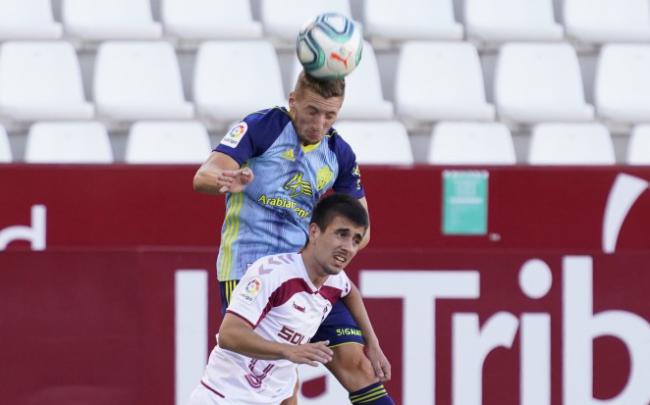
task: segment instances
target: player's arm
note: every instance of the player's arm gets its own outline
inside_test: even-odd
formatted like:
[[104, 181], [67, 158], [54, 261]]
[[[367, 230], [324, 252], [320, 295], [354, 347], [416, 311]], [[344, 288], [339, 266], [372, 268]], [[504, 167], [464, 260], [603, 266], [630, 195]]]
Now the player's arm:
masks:
[[355, 285], [351, 283], [351, 290], [349, 294], [342, 298], [345, 304], [362, 331], [366, 343], [364, 349], [367, 356], [371, 363], [376, 375], [382, 382], [391, 379], [391, 365], [381, 349], [378, 340], [371, 323], [361, 296], [361, 294]]
[[250, 168], [240, 168], [239, 163], [229, 156], [221, 152], [212, 152], [208, 158], [197, 171], [193, 180], [193, 187], [195, 191], [205, 193], [216, 195], [223, 194], [227, 192], [241, 192], [254, 178], [254, 174]]
[[327, 347], [328, 341], [297, 345], [285, 344], [266, 340], [256, 333], [248, 322], [238, 316], [231, 313], [226, 313], [219, 330], [218, 343], [221, 348], [228, 350], [253, 358], [267, 360], [274, 360], [285, 359], [298, 364], [307, 364], [315, 366], [319, 363], [326, 363], [332, 360], [333, 351]]
[[[370, 219], [368, 222], [368, 227], [364, 236], [359, 246], [359, 250], [365, 248], [368, 244], [370, 240]], [[366, 197], [362, 197], [358, 200], [365, 209], [368, 214], [368, 218], [370, 218]]]

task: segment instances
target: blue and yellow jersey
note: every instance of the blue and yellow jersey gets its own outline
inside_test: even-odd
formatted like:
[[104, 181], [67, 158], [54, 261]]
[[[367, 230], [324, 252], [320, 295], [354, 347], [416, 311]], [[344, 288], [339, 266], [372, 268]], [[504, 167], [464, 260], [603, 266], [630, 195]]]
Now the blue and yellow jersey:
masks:
[[215, 150], [227, 154], [241, 165], [250, 167], [256, 176], [242, 193], [229, 193], [226, 197], [226, 213], [221, 235], [221, 243], [217, 261], [218, 277], [220, 281], [239, 280], [249, 265], [263, 256], [287, 252], [297, 252], [306, 243], [308, 226], [314, 205], [329, 188], [361, 199], [364, 195], [355, 155], [348, 144], [332, 128], [321, 142], [315, 145], [302, 146], [286, 109], [277, 107], [251, 114], [229, 131]]

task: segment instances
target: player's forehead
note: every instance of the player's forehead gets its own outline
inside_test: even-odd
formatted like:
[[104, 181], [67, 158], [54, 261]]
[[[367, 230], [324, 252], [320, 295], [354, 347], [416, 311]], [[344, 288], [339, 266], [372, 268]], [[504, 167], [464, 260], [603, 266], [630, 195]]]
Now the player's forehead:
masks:
[[295, 101], [304, 107], [314, 109], [320, 112], [338, 112], [342, 105], [343, 100], [342, 97], [333, 97], [325, 98], [314, 91], [309, 89], [303, 89]]
[[334, 232], [343, 230], [344, 231], [348, 231], [354, 234], [358, 234], [362, 235], [366, 232], [363, 226], [356, 223], [344, 216], [339, 214], [335, 214], [330, 221], [325, 229]]

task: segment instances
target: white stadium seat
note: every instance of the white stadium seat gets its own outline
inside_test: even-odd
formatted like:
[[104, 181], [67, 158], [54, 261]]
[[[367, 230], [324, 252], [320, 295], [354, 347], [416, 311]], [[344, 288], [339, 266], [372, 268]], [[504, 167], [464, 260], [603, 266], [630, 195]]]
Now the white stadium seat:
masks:
[[627, 155], [627, 163], [633, 165], [650, 165], [650, 125], [640, 125], [635, 127], [632, 133], [628, 144]]
[[10, 163], [12, 160], [12, 156], [9, 139], [4, 127], [0, 125], [0, 163]]
[[502, 47], [497, 61], [494, 84], [495, 88], [495, 100], [500, 118], [505, 122], [529, 124], [542, 122], [577, 121], [591, 121], [594, 117], [594, 108], [585, 102], [580, 67], [575, 49], [567, 43], [548, 44], [526, 43], [508, 43]]
[[368, 164], [405, 165], [413, 164], [413, 157], [408, 134], [405, 127], [399, 121], [340, 121], [335, 124], [335, 128], [341, 136], [352, 148], [359, 164]]
[[0, 46], [0, 115], [7, 117], [12, 122], [29, 122], [39, 120], [88, 119], [93, 117], [93, 105], [85, 101], [79, 63], [74, 49], [68, 42], [6, 42]]
[[618, 45], [612, 44], [603, 46], [600, 55], [596, 75], [594, 95], [598, 115], [605, 120], [624, 124], [650, 122], [650, 45], [642, 45], [624, 44]]
[[132, 127], [127, 140], [125, 159], [126, 163], [149, 164], [194, 164], [203, 162], [209, 155], [212, 149], [208, 133], [201, 123], [192, 121], [184, 122], [137, 122]]
[[486, 102], [484, 84], [479, 56], [475, 47], [469, 43], [457, 42], [442, 43], [434, 42], [415, 41], [403, 43], [396, 73], [395, 90], [396, 107], [399, 114], [409, 127], [414, 123], [429, 123], [442, 120], [493, 120], [495, 113], [494, 107]]
[[117, 126], [122, 122], [153, 119], [193, 119], [193, 106], [185, 101], [178, 62], [173, 47], [167, 42], [105, 42], [99, 48], [95, 64], [94, 93], [98, 118]]
[[161, 16], [167, 35], [182, 41], [197, 41], [211, 39], [230, 39], [261, 38], [262, 34], [261, 22], [253, 21], [250, 0], [161, 0]]
[[615, 164], [615, 156], [613, 144], [609, 131], [604, 125], [597, 123], [590, 123], [560, 124], [551, 123], [537, 125], [533, 130], [529, 150], [528, 163], [535, 165], [611, 165]]
[[273, 46], [268, 41], [212, 41], [203, 43], [199, 49], [196, 61], [193, 88], [193, 92], [198, 114], [213, 127], [220, 129], [252, 112], [286, 103], [279, 62]]
[[646, 0], [564, 0], [564, 23], [567, 36], [581, 43], [590, 43], [599, 44], [611, 42], [627, 42], [650, 41], [650, 2]]
[[510, 131], [504, 124], [498, 123], [439, 122], [432, 131], [427, 160], [430, 164], [461, 165], [481, 164], [486, 165], [511, 165], [516, 163], [515, 151]]
[[563, 38], [563, 27], [554, 21], [553, 0], [466, 0], [464, 10], [467, 35], [468, 39], [479, 44], [499, 44], [510, 41], [557, 41]]
[[54, 21], [52, 10], [52, 6], [50, 0], [0, 0], [0, 40], [18, 40], [57, 39], [61, 38], [63, 30], [61, 24]]
[[365, 35], [373, 40], [386, 41], [429, 40], [462, 40], [463, 34], [463, 26], [454, 20], [453, 0], [364, 0], [364, 15]]
[[25, 161], [29, 163], [113, 163], [113, 155], [109, 137], [105, 127], [97, 122], [40, 122], [33, 125], [30, 130], [27, 138], [25, 154]]
[[129, 39], [133, 40], [144, 39], [159, 39], [162, 35], [162, 26], [153, 20], [150, 0], [62, 0], [62, 18], [66, 34], [70, 37], [82, 42], [87, 42], [91, 43], [106, 40]]
[[261, 18], [264, 30], [267, 37], [280, 45], [286, 45], [295, 46], [295, 40], [300, 30], [305, 23], [320, 14], [326, 12], [337, 12], [347, 16], [351, 16], [351, 12], [350, 5], [348, 0], [260, 0], [260, 10]]
[[[364, 42], [363, 52], [361, 61], [358, 67], [350, 74], [346, 78], [345, 100], [337, 119], [348, 120], [357, 120], [361, 119], [372, 120], [391, 119], [393, 116], [393, 107], [392, 103], [384, 99], [381, 84], [378, 65], [373, 47], [368, 42]], [[291, 86], [292, 90], [302, 69], [302, 66], [295, 57], [293, 64], [293, 72]]]

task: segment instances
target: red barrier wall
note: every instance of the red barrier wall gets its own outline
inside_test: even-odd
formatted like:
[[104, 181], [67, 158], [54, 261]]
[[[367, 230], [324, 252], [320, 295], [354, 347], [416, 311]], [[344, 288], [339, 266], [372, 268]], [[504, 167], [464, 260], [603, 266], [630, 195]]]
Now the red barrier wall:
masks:
[[[650, 350], [650, 306], [645, 294], [650, 284], [650, 192], [640, 192], [626, 211], [611, 202], [627, 192], [614, 187], [623, 172], [639, 184], [650, 181], [650, 168], [535, 169], [529, 168], [490, 168], [488, 234], [483, 236], [446, 236], [441, 233], [441, 168], [408, 169], [367, 168], [363, 171], [373, 222], [372, 245], [359, 254], [349, 272], [359, 283], [395, 374], [387, 386], [401, 405], [468, 403], [477, 392], [484, 404], [574, 404], [591, 402], [584, 388], [593, 373], [593, 398], [604, 399], [627, 395], [628, 403], [650, 403]], [[106, 167], [5, 166], [0, 169], [0, 241], [21, 226], [37, 232], [38, 226], [30, 214], [32, 205], [45, 206], [44, 252], [32, 252], [28, 241], [10, 240], [0, 256], [0, 395], [3, 403], [22, 404], [174, 404], [174, 273], [179, 269], [205, 269], [209, 276], [209, 331], [206, 344], [211, 347], [218, 320], [218, 298], [213, 268], [219, 226], [223, 216], [223, 199], [196, 194], [190, 189], [194, 168], [110, 166]], [[624, 213], [613, 254], [604, 254], [603, 235], [606, 208]], [[432, 297], [437, 287], [447, 285], [443, 275], [451, 276], [447, 297]], [[593, 344], [593, 368], [579, 348]], [[531, 369], [542, 370], [540, 375], [525, 374]], [[440, 281], [427, 285], [419, 277]]]

